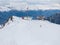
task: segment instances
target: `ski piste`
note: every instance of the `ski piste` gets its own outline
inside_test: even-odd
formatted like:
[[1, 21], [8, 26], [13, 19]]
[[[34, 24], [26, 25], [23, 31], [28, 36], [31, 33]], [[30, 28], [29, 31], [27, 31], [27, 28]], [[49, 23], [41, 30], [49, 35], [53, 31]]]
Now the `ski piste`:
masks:
[[[18, 17], [14, 16], [13, 21], [13, 23], [11, 20], [7, 22], [5, 26], [3, 27], [5, 28], [0, 29], [0, 45], [60, 45], [60, 25], [52, 23], [46, 20], [24, 20]], [[41, 24], [41, 28], [40, 26]]]

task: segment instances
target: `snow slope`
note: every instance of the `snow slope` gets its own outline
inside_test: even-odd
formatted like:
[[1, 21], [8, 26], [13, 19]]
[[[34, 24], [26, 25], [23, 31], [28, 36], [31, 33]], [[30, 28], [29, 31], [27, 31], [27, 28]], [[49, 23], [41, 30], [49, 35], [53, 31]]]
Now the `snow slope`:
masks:
[[60, 25], [54, 24], [47, 21], [37, 20], [23, 20], [17, 17], [14, 17], [13, 21], [14, 20], [13, 22], [9, 21], [3, 29], [0, 29], [0, 45], [60, 45]]

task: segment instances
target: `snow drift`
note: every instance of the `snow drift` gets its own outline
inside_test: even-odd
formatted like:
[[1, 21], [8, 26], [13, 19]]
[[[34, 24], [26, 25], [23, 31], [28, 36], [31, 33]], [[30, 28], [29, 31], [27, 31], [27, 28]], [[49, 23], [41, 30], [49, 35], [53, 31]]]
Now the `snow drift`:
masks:
[[24, 20], [18, 17], [16, 17], [14, 16], [13, 22], [9, 21], [3, 29], [0, 29], [0, 45], [60, 45], [60, 25], [54, 24], [49, 22], [45, 20], [46, 21], [40, 20]]

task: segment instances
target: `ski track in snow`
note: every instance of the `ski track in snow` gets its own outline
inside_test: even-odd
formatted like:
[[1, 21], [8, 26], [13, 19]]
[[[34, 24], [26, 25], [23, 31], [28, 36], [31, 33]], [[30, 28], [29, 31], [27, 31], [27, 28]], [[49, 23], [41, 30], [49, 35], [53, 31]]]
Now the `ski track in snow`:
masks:
[[16, 17], [15, 17], [13, 22], [8, 22], [11, 23], [7, 25], [6, 23], [6, 26], [2, 29], [0, 29], [0, 45], [60, 45], [60, 25], [54, 24], [49, 22], [45, 20], [46, 21], [38, 20], [22, 20]]

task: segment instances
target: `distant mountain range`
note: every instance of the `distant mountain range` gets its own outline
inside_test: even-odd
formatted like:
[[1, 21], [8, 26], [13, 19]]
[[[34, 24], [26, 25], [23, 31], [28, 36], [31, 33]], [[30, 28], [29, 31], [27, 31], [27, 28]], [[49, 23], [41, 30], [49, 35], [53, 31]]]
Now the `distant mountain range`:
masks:
[[4, 12], [0, 11], [0, 15], [5, 16], [14, 16], [12, 15], [19, 16], [37, 16], [41, 15], [48, 16], [52, 15], [56, 13], [60, 13], [60, 10], [56, 10], [58, 9], [54, 10], [33, 10], [21, 11], [16, 10], [4, 11], [2, 11]]
[[60, 10], [56, 10], [58, 9], [54, 10], [56, 9], [52, 10], [30, 10], [22, 11], [16, 10], [4, 11], [0, 11], [0, 23], [4, 22], [6, 20], [11, 16], [15, 16], [22, 17], [27, 16], [34, 17], [42, 15], [46, 17], [52, 16], [53, 15], [57, 13], [60, 13]]

